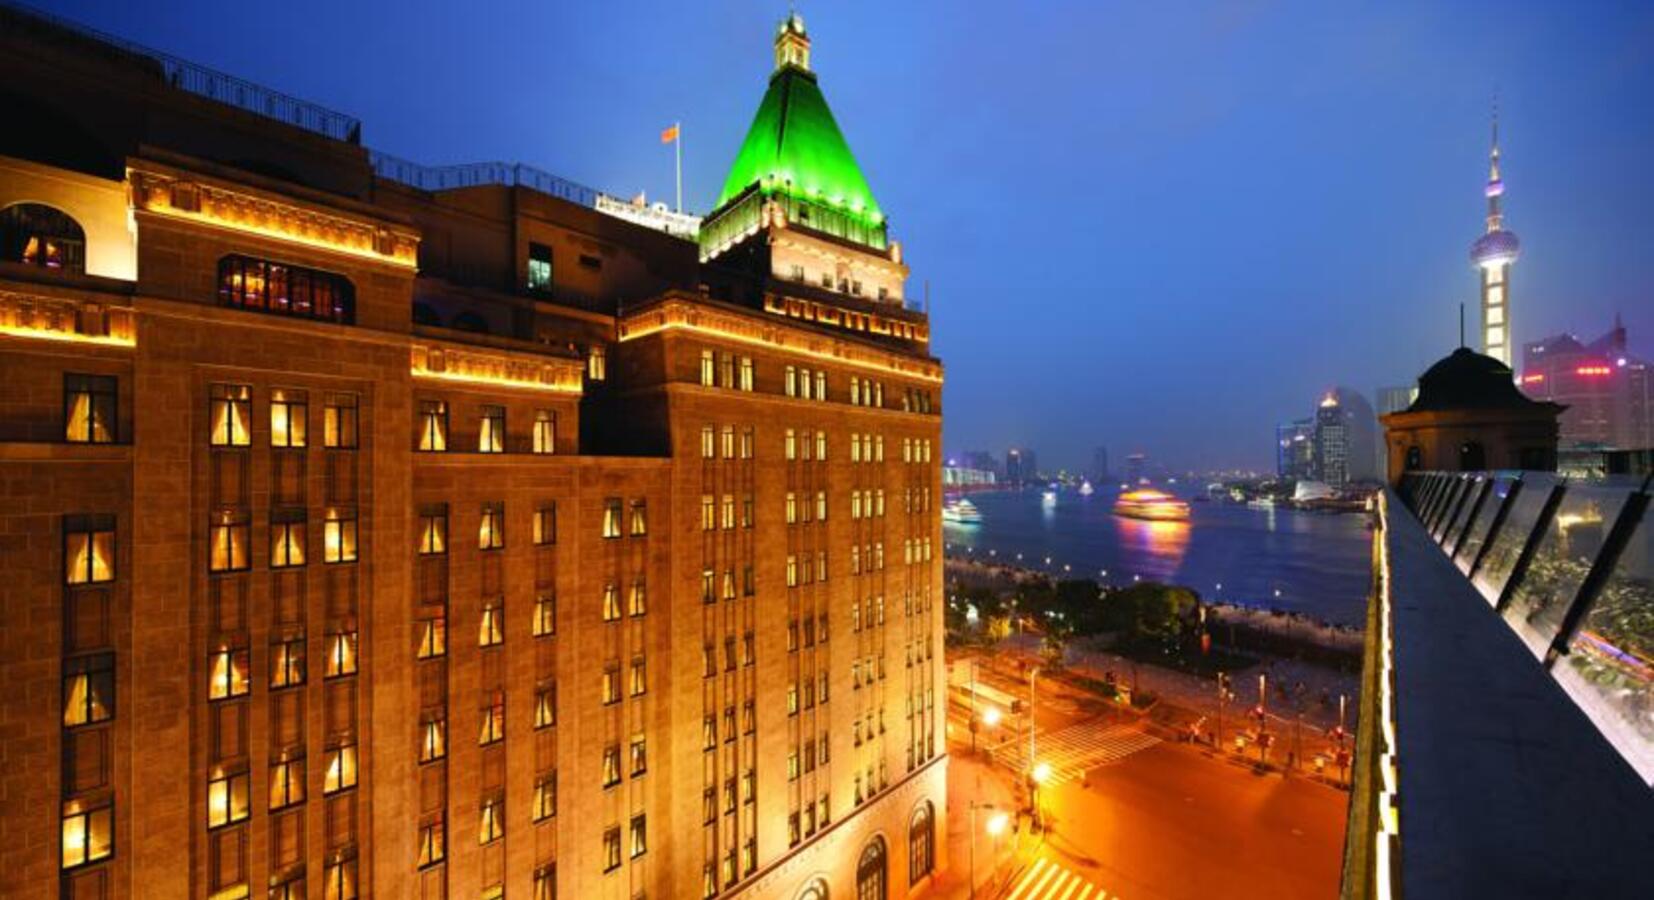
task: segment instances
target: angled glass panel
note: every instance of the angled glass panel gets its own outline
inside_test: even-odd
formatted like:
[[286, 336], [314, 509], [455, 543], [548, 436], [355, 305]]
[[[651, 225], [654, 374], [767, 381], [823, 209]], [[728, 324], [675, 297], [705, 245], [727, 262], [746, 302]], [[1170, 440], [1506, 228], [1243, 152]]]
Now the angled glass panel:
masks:
[[1553, 474], [1531, 474], [1524, 479], [1524, 485], [1505, 521], [1489, 547], [1482, 565], [1475, 574], [1474, 585], [1491, 605], [1496, 603], [1530, 535], [1534, 529], [1548, 497], [1557, 480]]
[[1554, 676], [1647, 783], [1654, 784], [1654, 508], [1645, 512], [1600, 592], [1593, 600], [1564, 656], [1555, 663]]
[[1461, 572], [1467, 573], [1487, 539], [1494, 520], [1510, 494], [1517, 479], [1509, 476], [1497, 476], [1489, 493], [1483, 501], [1454, 555], [1455, 561]]
[[1478, 476], [1472, 479], [1451, 520], [1442, 533], [1439, 540], [1445, 551], [1452, 552], [1466, 526], [1488, 480], [1487, 476]]
[[1519, 583], [1515, 585], [1504, 617], [1537, 657], [1543, 657], [1560, 628], [1561, 620], [1599, 554], [1608, 535], [1635, 486], [1622, 479], [1570, 480], [1561, 502]]

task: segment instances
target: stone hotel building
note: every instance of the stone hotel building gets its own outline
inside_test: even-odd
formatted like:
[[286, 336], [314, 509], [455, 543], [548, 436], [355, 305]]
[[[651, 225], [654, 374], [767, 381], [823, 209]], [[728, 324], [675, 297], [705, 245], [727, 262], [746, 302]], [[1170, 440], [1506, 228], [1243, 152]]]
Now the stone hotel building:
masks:
[[714, 210], [700, 222], [655, 208], [614, 216], [612, 199], [522, 165], [423, 167], [367, 150], [355, 120], [219, 73], [31, 12], [0, 6], [0, 807], [0, 895], [9, 898], [887, 898], [923, 894], [945, 864], [940, 484], [941, 364], [930, 353], [927, 315], [904, 300], [907, 266], [818, 86], [802, 21], [781, 23], [768, 89]]

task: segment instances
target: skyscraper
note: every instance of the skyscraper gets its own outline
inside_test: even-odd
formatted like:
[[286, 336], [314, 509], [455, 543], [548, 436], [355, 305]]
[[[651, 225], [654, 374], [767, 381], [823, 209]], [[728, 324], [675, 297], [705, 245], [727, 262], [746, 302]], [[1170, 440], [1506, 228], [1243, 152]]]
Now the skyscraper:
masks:
[[1109, 455], [1106, 447], [1099, 446], [1094, 449], [1089, 476], [1092, 481], [1100, 483], [1107, 481], [1111, 476], [1109, 464]]
[[1354, 482], [1374, 480], [1378, 477], [1377, 434], [1377, 421], [1371, 406], [1360, 393], [1346, 388], [1338, 388], [1327, 393], [1320, 402], [1314, 418], [1313, 443], [1313, 461], [1309, 468], [1314, 478], [1334, 487], [1343, 487]]
[[1519, 242], [1516, 235], [1503, 227], [1502, 200], [1504, 185], [1501, 176], [1497, 113], [1492, 124], [1489, 179], [1484, 191], [1487, 202], [1486, 231], [1472, 245], [1469, 257], [1479, 273], [1481, 292], [1481, 344], [1483, 353], [1496, 359], [1508, 366], [1512, 364], [1512, 322], [1509, 310], [1510, 272], [1519, 255]]
[[1349, 429], [1345, 419], [1344, 412], [1335, 395], [1329, 392], [1323, 399], [1317, 409], [1314, 432], [1315, 460], [1313, 468], [1317, 480], [1334, 487], [1340, 487], [1348, 482]]
[[1017, 485], [1032, 482], [1037, 479], [1037, 456], [1031, 448], [1011, 448], [1006, 451], [1005, 468], [1005, 480], [1008, 484]]
[[781, 23], [768, 90], [699, 243], [605, 214], [590, 191], [525, 166], [423, 167], [367, 151], [354, 119], [164, 55], [124, 46], [6, 7], [0, 8], [0, 107], [23, 115], [0, 129], [0, 569], [7, 581], [0, 658], [0, 897], [699, 898], [899, 897], [927, 889], [945, 862], [940, 497], [941, 363], [930, 354], [929, 316], [902, 304], [906, 268], [820, 91], [798, 17]]
[[1277, 425], [1276, 436], [1277, 476], [1284, 480], [1310, 480], [1314, 478], [1315, 442], [1315, 419], [1303, 418]]
[[1560, 448], [1565, 450], [1584, 449], [1646, 449], [1654, 446], [1654, 413], [1650, 363], [1629, 353], [1626, 330], [1617, 316], [1613, 328], [1589, 344], [1568, 333], [1558, 334], [1525, 345], [1519, 382], [1525, 394], [1535, 399], [1556, 401], [1565, 407], [1560, 418]]

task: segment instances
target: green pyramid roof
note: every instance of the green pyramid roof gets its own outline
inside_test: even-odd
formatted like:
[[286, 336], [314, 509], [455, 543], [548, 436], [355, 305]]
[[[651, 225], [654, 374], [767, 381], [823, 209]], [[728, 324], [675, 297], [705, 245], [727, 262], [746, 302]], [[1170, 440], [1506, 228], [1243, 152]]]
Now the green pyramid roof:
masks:
[[774, 73], [756, 115], [723, 186], [715, 207], [720, 208], [755, 184], [765, 181], [765, 189], [784, 192], [865, 217], [876, 225], [884, 220], [880, 209], [811, 72], [786, 64]]

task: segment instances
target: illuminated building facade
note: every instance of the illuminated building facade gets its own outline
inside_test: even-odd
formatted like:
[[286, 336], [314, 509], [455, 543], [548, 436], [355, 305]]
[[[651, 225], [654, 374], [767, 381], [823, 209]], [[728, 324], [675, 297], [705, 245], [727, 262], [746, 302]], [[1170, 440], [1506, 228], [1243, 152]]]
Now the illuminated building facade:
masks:
[[[161, 56], [6, 8], [0, 11], [0, 122], [0, 172], [0, 567], [9, 583], [0, 614], [0, 895], [88, 898], [901, 897], [925, 889], [947, 861], [941, 675], [940, 364], [929, 352], [927, 315], [903, 307], [900, 256], [870, 195], [816, 194], [757, 174], [707, 220], [745, 223], [697, 243], [604, 213], [545, 180], [486, 173], [445, 189], [378, 173], [355, 120]], [[791, 17], [777, 36], [778, 84], [818, 97], [802, 23]], [[811, 159], [830, 158], [835, 179], [855, 167], [840, 139], [797, 149], [794, 184], [816, 186]], [[780, 111], [790, 141], [818, 139], [825, 102]], [[256, 95], [237, 108], [203, 96], [231, 82]]]
[[1560, 440], [1562, 449], [1634, 450], [1654, 447], [1654, 400], [1649, 363], [1628, 353], [1626, 330], [1617, 317], [1613, 329], [1588, 344], [1569, 334], [1558, 334], [1524, 345], [1520, 384], [1529, 397], [1558, 402], [1566, 407], [1560, 419]]
[[1418, 380], [1418, 397], [1405, 409], [1381, 417], [1387, 448], [1387, 480], [1392, 486], [1412, 471], [1556, 470], [1559, 404], [1529, 399], [1516, 386], [1510, 369], [1495, 358], [1461, 347], [1431, 366]]
[[1304, 418], [1277, 425], [1276, 434], [1277, 475], [1281, 478], [1297, 481], [1314, 479], [1315, 443], [1315, 419]]
[[1489, 179], [1484, 191], [1487, 202], [1486, 231], [1473, 244], [1469, 257], [1479, 273], [1481, 290], [1481, 351], [1508, 366], [1512, 365], [1512, 323], [1509, 310], [1511, 270], [1519, 255], [1520, 246], [1516, 235], [1503, 227], [1502, 199], [1504, 187], [1501, 175], [1497, 120], [1495, 116], [1492, 136]]

